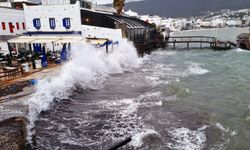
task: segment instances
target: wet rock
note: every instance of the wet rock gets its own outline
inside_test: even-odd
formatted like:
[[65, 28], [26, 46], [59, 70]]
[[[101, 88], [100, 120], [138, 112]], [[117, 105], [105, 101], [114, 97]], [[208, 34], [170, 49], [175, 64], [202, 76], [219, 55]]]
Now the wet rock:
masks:
[[24, 82], [19, 82], [6, 86], [2, 86], [1, 84], [0, 89], [0, 97], [5, 96], [12, 94], [15, 94], [20, 92], [23, 91], [24, 88], [30, 85], [30, 81], [22, 81]]
[[27, 132], [26, 129], [27, 120], [23, 117], [14, 117], [10, 118], [0, 122], [0, 150], [23, 150], [25, 145]]

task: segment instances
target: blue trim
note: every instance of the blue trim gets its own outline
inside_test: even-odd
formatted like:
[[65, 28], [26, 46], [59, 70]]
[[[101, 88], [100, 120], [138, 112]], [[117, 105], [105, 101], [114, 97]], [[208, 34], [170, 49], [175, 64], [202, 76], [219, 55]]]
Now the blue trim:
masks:
[[55, 18], [49, 18], [49, 22], [50, 26], [51, 29], [55, 29], [56, 27], [56, 23]]
[[33, 26], [37, 29], [39, 30], [41, 27], [41, 22], [39, 18], [35, 18], [34, 20], [33, 18]]
[[23, 34], [27, 35], [42, 34], [42, 35], [49, 34], [54, 34], [52, 35], [57, 34], [65, 34], [63, 35], [68, 34], [77, 34], [81, 35], [82, 32], [80, 31], [72, 31], [58, 32], [52, 32], [54, 31], [50, 32], [46, 32], [38, 31], [36, 32], [28, 32]]
[[71, 19], [69, 18], [63, 18], [62, 22], [63, 20], [63, 25], [66, 29], [70, 29], [71, 25]]

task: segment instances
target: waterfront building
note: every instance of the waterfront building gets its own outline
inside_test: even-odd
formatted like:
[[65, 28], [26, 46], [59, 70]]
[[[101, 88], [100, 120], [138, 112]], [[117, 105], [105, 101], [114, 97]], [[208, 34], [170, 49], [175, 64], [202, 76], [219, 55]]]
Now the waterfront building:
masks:
[[[80, 1], [74, 0], [56, 0], [54, 1], [42, 0], [42, 5], [33, 6], [29, 6], [24, 4], [24, 13], [26, 24], [26, 28], [27, 32], [22, 36], [9, 40], [9, 43], [21, 43], [26, 42], [26, 48], [28, 44], [39, 44], [46, 45], [46, 50], [50, 50], [53, 51], [57, 50], [61, 50], [63, 45], [71, 43], [78, 42], [88, 41], [99, 45], [103, 45], [107, 40], [113, 43], [119, 43], [123, 38], [127, 38], [128, 40], [133, 41], [135, 45], [144, 44], [150, 36], [150, 25], [146, 22], [140, 20], [134, 17], [130, 17], [126, 15], [117, 15], [115, 9], [111, 7], [96, 5], [89, 1], [84, 0]], [[32, 49], [34, 47], [28, 46]]]
[[26, 30], [24, 15], [24, 14], [23, 10], [17, 9], [12, 7], [13, 5], [14, 4], [9, 1], [4, 1], [0, 2], [0, 43], [0, 53], [6, 54], [9, 53], [8, 45], [7, 44], [7, 40], [11, 39], [11, 38], [15, 37], [20, 34], [24, 33]]
[[123, 12], [127, 15], [133, 17], [140, 18], [139, 14], [136, 12], [131, 10], [127, 10], [129, 11]]
[[214, 19], [210, 22], [212, 22], [212, 26], [216, 28], [224, 27], [226, 24], [226, 23], [225, 19], [221, 18], [217, 18], [215, 19]]
[[242, 22], [240, 19], [231, 19], [226, 21], [226, 25], [230, 27], [236, 27], [241, 26]]
[[[24, 14], [23, 5], [24, 4], [31, 6], [35, 5], [37, 4], [28, 0], [12, 0], [14, 1], [8, 0], [1, 0], [0, 5], [0, 52], [1, 53], [5, 55], [9, 53], [9, 47], [7, 43], [8, 40], [12, 38], [14, 38], [26, 32], [27, 31], [26, 28], [25, 18]], [[18, 47], [23, 47], [23, 45], [21, 44], [17, 45], [16, 43], [16, 45], [12, 45], [12, 49], [13, 47], [14, 51], [11, 51], [15, 54], [17, 54], [19, 50]]]
[[153, 23], [157, 26], [161, 26], [161, 22], [162, 18], [160, 16], [156, 15], [143, 15], [139, 18], [142, 20], [151, 24], [153, 24]]

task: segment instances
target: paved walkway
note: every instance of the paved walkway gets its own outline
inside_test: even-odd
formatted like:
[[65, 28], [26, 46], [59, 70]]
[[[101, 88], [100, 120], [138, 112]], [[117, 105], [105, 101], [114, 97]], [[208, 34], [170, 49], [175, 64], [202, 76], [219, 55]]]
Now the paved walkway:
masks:
[[1, 81], [0, 82], [0, 87], [4, 87], [7, 86], [21, 82], [27, 81], [33, 79], [38, 79], [42, 77], [47, 74], [60, 69], [62, 65], [58, 65], [55, 64], [51, 65], [47, 68], [33, 70], [28, 73], [25, 73], [21, 76], [17, 77], [13, 77], [13, 78]]

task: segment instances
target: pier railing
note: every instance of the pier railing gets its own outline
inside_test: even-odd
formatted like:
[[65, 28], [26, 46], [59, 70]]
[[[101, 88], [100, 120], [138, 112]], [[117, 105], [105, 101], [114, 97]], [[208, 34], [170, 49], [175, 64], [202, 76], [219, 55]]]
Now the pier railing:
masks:
[[176, 49], [176, 45], [179, 44], [186, 44], [188, 50], [190, 48], [190, 44], [196, 44], [195, 48], [196, 47], [201, 48], [207, 48], [218, 49], [216, 48], [223, 49], [230, 49], [232, 47], [236, 47], [236, 44], [232, 42], [228, 41], [221, 41], [216, 38], [217, 37], [201, 36], [173, 36], [175, 37], [170, 37], [168, 41], [167, 40], [167, 44], [171, 44], [173, 45], [173, 49]]
[[206, 43], [211, 43], [217, 40], [217, 38], [216, 37], [202, 36], [177, 36], [173, 37], [170, 37], [168, 43], [188, 43], [186, 42], [195, 43], [201, 43], [199, 42]]

